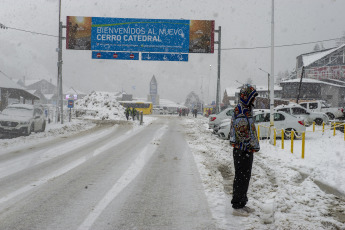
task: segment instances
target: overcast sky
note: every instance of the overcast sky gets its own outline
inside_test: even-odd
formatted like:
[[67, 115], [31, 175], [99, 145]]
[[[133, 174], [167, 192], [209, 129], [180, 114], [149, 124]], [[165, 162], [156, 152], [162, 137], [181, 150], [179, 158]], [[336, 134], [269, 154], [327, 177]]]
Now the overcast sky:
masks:
[[[267, 74], [257, 68], [270, 71], [270, 49], [238, 50], [230, 50], [230, 48], [270, 46], [271, 40], [271, 0], [130, 0], [62, 0], [62, 21], [65, 26], [67, 16], [80, 16], [126, 18], [170, 19], [215, 20], [216, 29], [222, 26], [221, 79], [221, 89], [240, 86], [236, 81], [244, 82], [250, 77], [256, 85], [267, 85]], [[188, 63], [105, 60], [91, 60], [91, 51], [65, 50], [65, 40], [63, 46], [63, 82], [66, 87], [73, 87], [86, 92], [93, 90], [106, 91], [121, 91], [122, 89], [136, 97], [146, 97], [149, 92], [149, 82], [154, 74], [158, 83], [158, 93], [160, 97], [184, 103], [187, 93], [194, 91], [207, 102], [215, 100], [217, 73], [217, 51], [213, 54], [190, 54]], [[317, 41], [341, 37], [345, 30], [345, 0], [275, 0], [275, 45], [281, 45]], [[57, 54], [58, 38], [32, 34], [9, 29], [0, 31], [0, 70], [13, 78], [42, 79], [52, 80], [56, 85], [57, 77]], [[58, 0], [0, 0], [0, 23], [10, 27], [54, 35], [58, 35]], [[292, 70], [295, 68], [296, 56], [312, 51], [315, 44], [275, 48], [275, 75], [280, 71]], [[323, 42], [325, 48], [335, 47], [335, 41]]]

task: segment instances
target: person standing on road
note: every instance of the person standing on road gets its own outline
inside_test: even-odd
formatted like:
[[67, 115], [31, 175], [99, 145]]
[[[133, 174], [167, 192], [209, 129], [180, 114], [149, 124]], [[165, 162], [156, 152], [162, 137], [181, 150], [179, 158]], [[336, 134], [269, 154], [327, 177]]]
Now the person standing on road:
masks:
[[137, 112], [135, 108], [133, 106], [132, 111], [132, 120], [134, 121], [136, 115], [136, 111]]
[[235, 171], [235, 176], [233, 184], [233, 197], [231, 202], [233, 209], [233, 215], [240, 216], [248, 216], [254, 210], [246, 206], [248, 201], [247, 194], [251, 173], [253, 161], [253, 153], [259, 151], [260, 147], [254, 122], [252, 109], [254, 105], [255, 98], [258, 94], [253, 86], [245, 84], [240, 91], [239, 102], [235, 109], [231, 120], [230, 135], [230, 143], [233, 147], [233, 155]]

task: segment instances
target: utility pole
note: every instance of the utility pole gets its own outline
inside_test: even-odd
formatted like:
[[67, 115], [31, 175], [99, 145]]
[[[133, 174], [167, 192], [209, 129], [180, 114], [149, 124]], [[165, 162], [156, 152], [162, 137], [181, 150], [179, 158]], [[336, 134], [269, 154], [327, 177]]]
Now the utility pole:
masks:
[[216, 113], [220, 112], [220, 104], [219, 100], [220, 96], [220, 78], [221, 60], [221, 26], [219, 26], [218, 30], [215, 30], [216, 33], [218, 33], [218, 41], [216, 41], [213, 43], [218, 44], [218, 66], [217, 81], [217, 85], [216, 102]]
[[60, 107], [60, 109], [58, 112], [58, 117], [60, 113], [60, 116], [61, 124], [63, 124], [63, 99], [62, 80], [62, 36], [62, 30], [63, 26], [61, 20], [61, 0], [59, 0], [59, 27], [58, 46], [58, 60], [57, 64], [58, 68], [57, 87], [57, 107], [61, 106]]

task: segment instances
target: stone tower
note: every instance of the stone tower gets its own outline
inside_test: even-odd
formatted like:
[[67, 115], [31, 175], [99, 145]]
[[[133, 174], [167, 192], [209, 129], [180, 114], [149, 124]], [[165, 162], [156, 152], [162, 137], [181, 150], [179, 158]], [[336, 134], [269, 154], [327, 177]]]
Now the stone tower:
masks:
[[158, 90], [158, 86], [157, 81], [154, 75], [153, 76], [150, 82], [150, 92], [148, 96], [148, 101], [152, 102], [153, 105], [159, 105], [159, 99]]

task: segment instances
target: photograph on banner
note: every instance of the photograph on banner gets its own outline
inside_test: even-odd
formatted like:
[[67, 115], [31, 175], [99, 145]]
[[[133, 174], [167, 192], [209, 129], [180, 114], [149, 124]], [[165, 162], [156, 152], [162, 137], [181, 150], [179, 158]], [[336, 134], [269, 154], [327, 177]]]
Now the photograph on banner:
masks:
[[189, 53], [214, 53], [214, 28], [215, 22], [212, 20], [190, 20], [190, 27], [189, 48]]
[[66, 37], [66, 49], [85, 50], [91, 50], [91, 35], [92, 17], [67, 16]]

